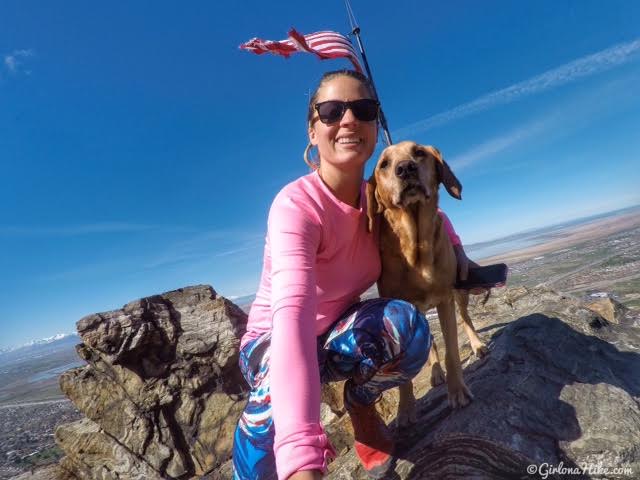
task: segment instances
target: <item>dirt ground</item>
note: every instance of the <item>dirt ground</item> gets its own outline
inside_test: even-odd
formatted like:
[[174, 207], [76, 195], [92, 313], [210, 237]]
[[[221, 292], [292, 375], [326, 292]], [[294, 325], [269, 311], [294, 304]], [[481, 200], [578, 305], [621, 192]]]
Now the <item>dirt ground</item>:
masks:
[[508, 252], [507, 253], [485, 258], [479, 260], [478, 263], [485, 265], [501, 262], [509, 264], [514, 264], [538, 256], [551, 252], [570, 247], [583, 242], [599, 238], [607, 237], [618, 232], [640, 226], [640, 215], [636, 212], [612, 218], [606, 218], [589, 223], [573, 227], [567, 227], [562, 238], [558, 238], [535, 246]]

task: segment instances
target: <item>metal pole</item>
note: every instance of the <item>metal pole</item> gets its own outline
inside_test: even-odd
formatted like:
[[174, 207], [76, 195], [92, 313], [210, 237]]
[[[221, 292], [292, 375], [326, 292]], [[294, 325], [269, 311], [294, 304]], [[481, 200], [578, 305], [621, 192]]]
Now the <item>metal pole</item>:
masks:
[[[352, 34], [355, 35], [364, 65], [366, 71], [372, 87], [374, 95], [377, 101], [381, 103], [376, 89], [371, 71], [367, 59], [363, 44], [360, 35], [360, 29], [357, 25], [350, 5], [349, 0], [345, 0], [347, 11], [352, 29]], [[385, 140], [387, 145], [391, 145], [392, 141], [385, 116], [381, 106], [380, 107], [380, 112], [379, 121], [384, 133]]]

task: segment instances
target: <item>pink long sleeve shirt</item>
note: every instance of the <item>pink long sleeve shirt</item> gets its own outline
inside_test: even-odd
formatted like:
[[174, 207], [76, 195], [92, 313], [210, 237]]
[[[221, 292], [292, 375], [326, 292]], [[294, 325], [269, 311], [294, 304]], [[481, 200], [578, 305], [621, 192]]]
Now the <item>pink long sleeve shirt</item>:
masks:
[[[316, 348], [316, 338], [327, 330], [379, 277], [381, 266], [376, 239], [367, 229], [365, 182], [361, 185], [360, 206], [355, 208], [338, 200], [324, 183], [316, 171], [285, 186], [275, 198], [270, 211], [260, 286], [249, 314], [247, 330], [241, 346], [267, 332], [271, 331], [270, 368], [270, 389], [273, 419], [276, 429], [274, 448], [279, 479], [286, 479], [297, 471], [310, 470], [326, 471], [327, 460], [336, 456], [320, 423], [320, 378]], [[448, 233], [453, 242], [460, 242], [448, 220], [441, 212]]]

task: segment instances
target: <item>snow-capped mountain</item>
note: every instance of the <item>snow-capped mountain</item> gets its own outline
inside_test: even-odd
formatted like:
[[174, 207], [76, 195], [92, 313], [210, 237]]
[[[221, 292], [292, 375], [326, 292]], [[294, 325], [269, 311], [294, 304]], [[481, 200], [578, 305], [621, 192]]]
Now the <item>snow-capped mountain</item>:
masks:
[[42, 339], [37, 340], [33, 340], [16, 348], [29, 347], [27, 346], [40, 345], [47, 344], [55, 341], [60, 340], [71, 335], [77, 335], [74, 333], [58, 333], [56, 335]]
[[76, 333], [61, 333], [49, 337], [30, 341], [22, 345], [0, 349], [0, 363], [10, 362], [30, 357], [41, 357], [62, 350], [72, 349], [76, 344], [82, 342]]

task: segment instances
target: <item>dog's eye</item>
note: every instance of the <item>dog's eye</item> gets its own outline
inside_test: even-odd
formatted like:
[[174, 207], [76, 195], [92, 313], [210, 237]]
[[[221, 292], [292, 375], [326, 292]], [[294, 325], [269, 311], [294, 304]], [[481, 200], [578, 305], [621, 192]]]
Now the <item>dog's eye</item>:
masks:
[[381, 169], [385, 169], [388, 165], [388, 160], [384, 160], [380, 163], [379, 168]]
[[418, 148], [414, 151], [414, 156], [417, 158], [422, 158], [426, 156], [426, 152], [422, 149]]

